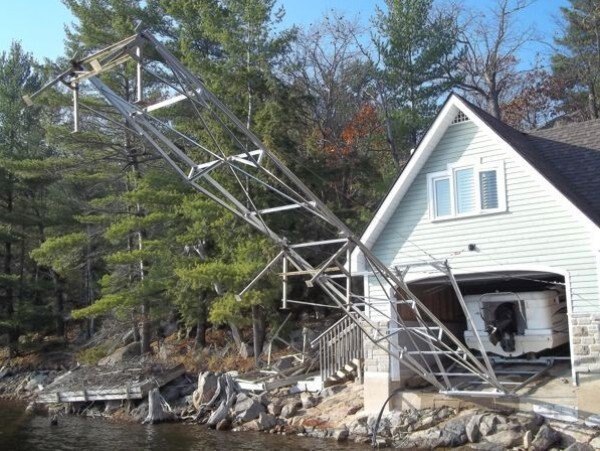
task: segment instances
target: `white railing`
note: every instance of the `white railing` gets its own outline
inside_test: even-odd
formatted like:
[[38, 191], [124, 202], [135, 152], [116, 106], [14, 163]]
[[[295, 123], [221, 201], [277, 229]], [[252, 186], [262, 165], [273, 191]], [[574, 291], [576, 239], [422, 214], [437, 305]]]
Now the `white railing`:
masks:
[[362, 379], [362, 371], [361, 364], [363, 357], [363, 339], [362, 332], [352, 317], [346, 315], [338, 321], [311, 342], [312, 348], [318, 348], [319, 356], [321, 380], [324, 382], [334, 376], [339, 372], [343, 372], [346, 366], [358, 363], [357, 371], [359, 379]]

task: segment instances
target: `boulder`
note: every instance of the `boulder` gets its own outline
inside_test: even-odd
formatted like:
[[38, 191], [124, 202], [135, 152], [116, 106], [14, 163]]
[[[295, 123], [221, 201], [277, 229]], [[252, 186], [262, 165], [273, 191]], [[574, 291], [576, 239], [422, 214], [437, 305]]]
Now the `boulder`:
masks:
[[533, 435], [537, 434], [541, 426], [544, 424], [545, 420], [543, 416], [536, 414], [532, 414], [522, 413], [518, 415], [517, 414], [517, 418], [522, 425], [525, 430], [531, 431]]
[[589, 444], [591, 446], [595, 449], [600, 449], [600, 436], [598, 436], [590, 441]]
[[317, 400], [309, 393], [308, 392], [305, 392], [301, 393], [300, 398], [302, 404], [302, 408], [304, 409], [308, 409], [313, 407], [317, 404]]
[[443, 432], [442, 437], [444, 441], [442, 446], [453, 447], [461, 446], [467, 443], [466, 425], [471, 419], [472, 415], [463, 415], [449, 420], [440, 426]]
[[141, 355], [141, 346], [139, 342], [133, 342], [129, 344], [117, 349], [111, 354], [103, 358], [98, 361], [98, 365], [103, 366], [109, 366], [117, 364], [131, 359], [134, 357]]
[[275, 417], [269, 414], [265, 413], [261, 413], [258, 418], [245, 424], [241, 429], [247, 431], [266, 431], [271, 430], [277, 425], [277, 421]]
[[264, 412], [261, 412], [257, 420], [259, 426], [261, 431], [266, 430], [268, 430], [276, 426], [277, 422], [277, 420], [274, 416]]
[[349, 416], [355, 414], [363, 408], [363, 404], [358, 404], [351, 406], [348, 410], [346, 414]]
[[160, 389], [161, 396], [169, 403], [175, 401], [181, 397], [180, 395], [180, 391], [179, 387], [173, 385], [169, 385]]
[[[586, 426], [591, 427], [600, 427], [600, 415], [591, 415], [586, 418], [584, 422]], [[0, 373], [1, 375], [1, 371], [0, 369]]]
[[334, 395], [342, 391], [345, 387], [342, 385], [335, 385], [324, 389], [319, 392], [318, 396], [324, 398], [326, 398]]
[[240, 401], [236, 400], [236, 403], [233, 410], [234, 415], [238, 421], [243, 422], [247, 422], [258, 418], [260, 414], [265, 412], [265, 407], [260, 403], [251, 398], [247, 397]]
[[465, 428], [465, 432], [467, 436], [468, 442], [475, 443], [480, 441], [482, 436], [481, 431], [480, 433], [479, 425], [481, 422], [483, 415], [478, 414], [471, 417], [467, 423]]
[[493, 413], [483, 415], [479, 424], [479, 431], [481, 436], [485, 437], [492, 434], [496, 432], [498, 425], [507, 423], [506, 417]]
[[2, 379], [11, 375], [11, 371], [6, 365], [1, 368], [0, 369], [0, 379]]
[[[415, 432], [404, 438], [401, 444], [400, 448], [409, 449], [413, 448], [420, 449], [432, 449], [441, 446], [442, 431], [436, 428], [433, 428], [428, 430], [420, 431]], [[377, 439], [383, 439], [383, 437], [378, 436]]]
[[46, 385], [49, 383], [50, 379], [48, 375], [41, 373], [31, 375], [29, 380], [24, 387], [27, 391], [31, 392], [42, 389]]
[[578, 426], [574, 427], [574, 425], [570, 423], [566, 423], [559, 421], [553, 421], [551, 420], [546, 423], [559, 434], [560, 434], [561, 438], [557, 445], [562, 448], [566, 448], [571, 445], [578, 442], [581, 443], [588, 443], [597, 435], [598, 431], [597, 429], [593, 428]]
[[275, 416], [279, 416], [281, 413], [282, 409], [282, 405], [278, 402], [272, 402], [268, 404], [267, 409], [268, 413]]
[[408, 436], [406, 440], [401, 443], [401, 447], [422, 448], [427, 448], [431, 449], [441, 447], [456, 447], [461, 446], [467, 443], [466, 426], [472, 415], [464, 415], [449, 420], [442, 425], [413, 433]]
[[469, 450], [470, 451], [506, 451], [503, 446], [492, 443], [487, 442], [482, 442], [470, 444], [458, 449], [465, 451]]
[[517, 446], [523, 445], [523, 433], [512, 429], [502, 431], [486, 436], [484, 441], [498, 445], [504, 448], [511, 448]]
[[565, 448], [565, 451], [594, 451], [595, 448], [588, 444], [580, 443], [576, 442]]
[[232, 425], [231, 422], [232, 421], [228, 418], [224, 418], [224, 419], [218, 422], [215, 428], [215, 429], [219, 431], [223, 431], [230, 430]]
[[146, 417], [148, 414], [148, 403], [147, 401], [143, 401], [143, 402], [131, 411], [130, 414], [134, 420], [141, 423]]
[[555, 444], [559, 442], [561, 438], [559, 433], [555, 431], [549, 426], [545, 424], [540, 427], [540, 428], [532, 442], [529, 449], [533, 451], [545, 451], [551, 448]]
[[206, 371], [199, 374], [198, 381], [198, 385], [197, 389], [193, 393], [193, 404], [196, 409], [200, 409], [200, 405], [208, 403], [212, 399], [216, 392], [218, 387], [218, 381], [219, 377], [214, 373], [210, 371]]
[[296, 402], [292, 402], [283, 406], [281, 410], [280, 416], [287, 419], [292, 417], [296, 414], [297, 410], [297, 406]]
[[349, 433], [348, 429], [342, 428], [343, 429], [338, 429], [334, 430], [332, 434], [332, 438], [339, 442], [343, 442], [348, 440]]
[[257, 401], [266, 406], [269, 404], [269, 398], [267, 394], [267, 393], [262, 392], [264, 393], [262, 393], [258, 395], [253, 395], [253, 398]]

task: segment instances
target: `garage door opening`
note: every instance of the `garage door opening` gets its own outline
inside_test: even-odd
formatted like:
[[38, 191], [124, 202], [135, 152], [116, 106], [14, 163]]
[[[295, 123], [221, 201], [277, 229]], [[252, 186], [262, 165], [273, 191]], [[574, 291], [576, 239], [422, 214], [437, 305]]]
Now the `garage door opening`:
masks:
[[[555, 273], [512, 271], [501, 273], [482, 273], [459, 275], [455, 276], [470, 313], [487, 352], [504, 357], [533, 358], [538, 355], [569, 356], [569, 335], [564, 276]], [[452, 327], [470, 348], [479, 350], [472, 327], [467, 321], [456, 295], [448, 280], [441, 277], [416, 281], [408, 284], [415, 295], [440, 319]], [[403, 311], [399, 310], [399, 314], [404, 315]]]
[[[473, 273], [455, 276], [473, 322], [468, 322], [456, 294], [447, 277], [443, 276], [410, 281], [407, 285], [417, 298], [477, 355], [484, 351], [495, 362], [520, 364], [524, 362], [559, 362], [566, 376], [571, 372], [569, 330], [564, 276], [558, 273], [523, 271]], [[399, 305], [397, 314], [404, 320], [411, 320], [412, 310], [405, 305]], [[475, 336], [475, 327], [483, 344], [483, 351]], [[399, 340], [402, 347], [403, 335], [399, 334]]]

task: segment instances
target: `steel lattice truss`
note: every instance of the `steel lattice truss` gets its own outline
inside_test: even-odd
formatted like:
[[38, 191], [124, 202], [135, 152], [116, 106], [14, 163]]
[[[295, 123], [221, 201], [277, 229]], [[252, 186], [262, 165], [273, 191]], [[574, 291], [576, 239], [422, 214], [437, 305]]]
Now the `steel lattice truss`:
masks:
[[[483, 351], [477, 356], [460, 340], [411, 292], [404, 279], [407, 270], [389, 270], [315, 194], [271, 152], [263, 144], [225, 105], [208, 90], [202, 80], [183, 66], [160, 41], [147, 32], [141, 32], [84, 58], [71, 62], [71, 66], [39, 92], [60, 82], [73, 91], [76, 129], [79, 85], [89, 83], [100, 97], [125, 119], [124, 126], [142, 139], [166, 161], [178, 175], [193, 187], [271, 239], [279, 249], [279, 253], [243, 291], [242, 295], [277, 265], [282, 265], [283, 302], [307, 302], [287, 299], [287, 283], [291, 277], [302, 277], [308, 285], [320, 287], [334, 306], [348, 313], [369, 340], [444, 393], [483, 393], [466, 389], [459, 376], [467, 376], [495, 396], [513, 393], [517, 387], [500, 382], [494, 372], [493, 363]], [[100, 80], [100, 75], [127, 62], [134, 61], [137, 66], [136, 78], [137, 102], [126, 101]], [[389, 296], [384, 299], [368, 299], [352, 290], [351, 277], [360, 276], [350, 264], [350, 253], [357, 248], [363, 253], [369, 277], [376, 278]], [[185, 102], [187, 108], [193, 110], [198, 120], [194, 136], [179, 131], [168, 119], [159, 115], [177, 102]], [[319, 236], [314, 241], [292, 242], [286, 235], [286, 230], [276, 230], [283, 214], [287, 223], [309, 227], [302, 237]], [[448, 277], [473, 331], [478, 333], [450, 269], [446, 262], [432, 262], [433, 266]], [[160, 92], [159, 102], [147, 105], [141, 80], [151, 79], [154, 93]], [[365, 314], [365, 306], [387, 320], [389, 326], [383, 333], [371, 315]], [[412, 313], [410, 323], [397, 314], [399, 304], [410, 306]], [[400, 332], [410, 344], [411, 351], [397, 340]], [[152, 60], [143, 58], [143, 53], [152, 52]], [[29, 104], [38, 93], [24, 100]], [[477, 335], [482, 350], [481, 338]]]

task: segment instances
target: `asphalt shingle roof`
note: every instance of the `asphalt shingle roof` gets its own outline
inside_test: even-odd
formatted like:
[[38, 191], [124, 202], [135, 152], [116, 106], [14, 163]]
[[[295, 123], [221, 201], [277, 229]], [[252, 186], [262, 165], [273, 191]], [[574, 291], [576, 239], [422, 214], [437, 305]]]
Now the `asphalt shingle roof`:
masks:
[[594, 120], [560, 126], [554, 128], [534, 131], [527, 133], [520, 132], [499, 120], [465, 99], [461, 98], [481, 119], [543, 175], [549, 181], [598, 226], [600, 226], [600, 120]]

